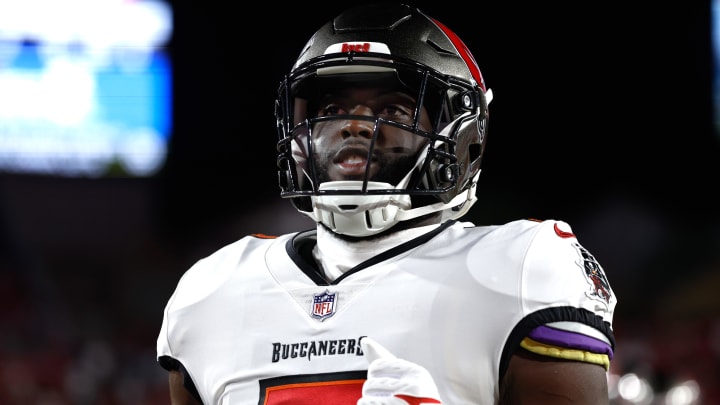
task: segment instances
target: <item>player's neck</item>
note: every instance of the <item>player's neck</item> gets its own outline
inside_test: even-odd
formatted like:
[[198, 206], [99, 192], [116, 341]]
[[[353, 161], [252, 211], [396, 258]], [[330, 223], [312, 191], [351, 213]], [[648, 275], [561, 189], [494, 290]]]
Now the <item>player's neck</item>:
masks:
[[377, 235], [372, 238], [343, 238], [326, 227], [319, 225], [317, 230], [316, 245], [313, 250], [313, 257], [321, 271], [328, 280], [333, 281], [348, 270], [369, 259], [383, 252], [431, 231], [439, 226], [439, 221], [421, 221], [416, 226], [399, 229], [393, 228], [393, 232]]

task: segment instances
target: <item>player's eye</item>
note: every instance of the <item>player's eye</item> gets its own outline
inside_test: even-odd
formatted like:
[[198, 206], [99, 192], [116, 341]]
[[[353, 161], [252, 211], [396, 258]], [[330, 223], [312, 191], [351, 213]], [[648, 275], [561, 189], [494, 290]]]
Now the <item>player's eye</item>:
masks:
[[410, 107], [400, 104], [389, 104], [382, 109], [378, 115], [384, 118], [390, 119], [396, 121], [404, 122], [408, 122], [412, 121], [413, 111]]
[[318, 116], [331, 116], [336, 115], [347, 114], [347, 112], [338, 105], [336, 104], [330, 104], [318, 110]]

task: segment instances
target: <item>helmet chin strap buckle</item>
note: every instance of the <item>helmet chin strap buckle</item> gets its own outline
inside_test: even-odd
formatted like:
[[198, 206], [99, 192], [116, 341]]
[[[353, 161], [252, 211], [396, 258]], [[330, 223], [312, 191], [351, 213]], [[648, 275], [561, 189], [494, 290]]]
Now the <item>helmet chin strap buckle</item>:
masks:
[[[307, 215], [326, 226], [336, 233], [357, 237], [373, 235], [382, 232], [399, 222], [399, 211], [411, 209], [410, 195], [390, 194], [349, 194], [342, 195], [324, 194], [311, 197], [313, 211]], [[362, 191], [363, 181], [335, 181], [322, 183], [319, 187], [320, 191], [330, 192], [335, 191]], [[378, 182], [367, 182], [367, 190], [386, 190], [394, 188], [391, 184]]]

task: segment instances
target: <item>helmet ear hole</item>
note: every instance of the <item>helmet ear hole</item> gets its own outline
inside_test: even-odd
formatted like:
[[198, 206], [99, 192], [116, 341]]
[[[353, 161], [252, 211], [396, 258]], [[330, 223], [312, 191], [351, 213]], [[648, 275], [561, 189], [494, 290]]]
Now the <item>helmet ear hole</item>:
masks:
[[452, 102], [453, 106], [456, 111], [472, 111], [477, 105], [470, 92], [466, 91], [467, 92], [462, 92], [457, 94], [453, 97]]

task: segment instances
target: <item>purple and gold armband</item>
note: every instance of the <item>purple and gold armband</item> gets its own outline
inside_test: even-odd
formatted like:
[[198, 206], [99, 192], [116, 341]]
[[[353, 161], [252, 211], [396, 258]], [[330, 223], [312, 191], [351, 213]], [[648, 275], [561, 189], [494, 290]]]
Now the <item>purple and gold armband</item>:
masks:
[[[526, 337], [521, 341], [520, 346], [533, 353], [556, 358], [579, 361], [601, 365], [608, 371], [613, 354], [610, 344], [599, 334], [593, 332], [594, 337], [587, 334], [577, 332], [587, 326], [578, 327], [576, 323], [569, 329], [566, 325], [557, 324], [564, 329], [544, 325], [536, 328]], [[574, 329], [578, 331], [567, 330]]]

